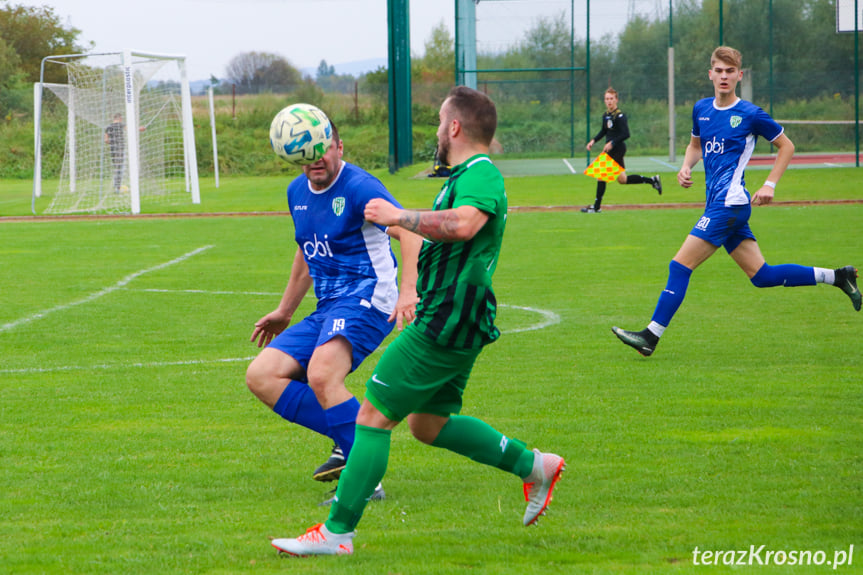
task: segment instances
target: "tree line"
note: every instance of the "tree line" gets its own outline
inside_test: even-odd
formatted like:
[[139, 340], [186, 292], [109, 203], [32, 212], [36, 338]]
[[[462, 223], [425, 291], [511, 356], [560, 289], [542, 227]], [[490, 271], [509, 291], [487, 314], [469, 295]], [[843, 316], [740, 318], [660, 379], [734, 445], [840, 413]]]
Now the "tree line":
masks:
[[[589, 65], [592, 99], [599, 99], [606, 86], [613, 85], [627, 101], [664, 100], [667, 96], [667, 50], [670, 36], [675, 49], [676, 94], [679, 101], [691, 101], [706, 94], [708, 57], [720, 38], [719, 0], [674, 0], [671, 20], [666, 12], [653, 17], [638, 16], [631, 19], [620, 33], [590, 40], [590, 62], [586, 38], [573, 37], [568, 14], [540, 19], [502, 51], [478, 54], [478, 67], [492, 69], [550, 68]], [[835, 33], [836, 0], [723, 0], [722, 29], [723, 43], [739, 48], [744, 56], [744, 67], [752, 70], [753, 93], [757, 102], [813, 99], [821, 97], [845, 98], [853, 94], [854, 35]], [[0, 115], [7, 117], [32, 110], [30, 84], [38, 80], [43, 56], [83, 52], [92, 47], [79, 43], [80, 30], [62, 24], [52, 8], [0, 4]], [[224, 78], [209, 78], [216, 91], [248, 93], [281, 92], [308, 95], [311, 101], [325, 92], [351, 93], [355, 90], [386, 102], [387, 69], [381, 68], [357, 78], [336, 73], [334, 67], [322, 60], [314, 77], [305, 77], [282, 55], [253, 51], [239, 53], [226, 65]], [[585, 72], [523, 72], [505, 75], [489, 73], [479, 75], [479, 83], [507, 98], [555, 103], [568, 103], [573, 93], [579, 101], [585, 99], [587, 80]], [[442, 22], [425, 42], [425, 54], [413, 57], [412, 72], [414, 84], [449, 86], [455, 81], [454, 37]], [[437, 98], [439, 90], [414, 90], [414, 99]]]
[[[569, 14], [541, 19], [509, 48], [501, 53], [477, 53], [478, 69], [505, 69], [589, 67], [591, 97], [598, 101], [607, 87], [614, 86], [626, 101], [666, 100], [669, 37], [675, 50], [675, 94], [678, 101], [693, 101], [710, 92], [707, 77], [710, 53], [721, 42], [736, 48], [743, 53], [743, 67], [751, 72], [754, 99], [763, 106], [767, 101], [805, 100], [822, 97], [846, 98], [854, 95], [854, 35], [836, 33], [836, 0], [724, 0], [721, 20], [719, 13], [719, 0], [675, 0], [670, 20], [667, 11], [654, 17], [638, 16], [631, 19], [619, 34], [590, 39], [590, 59], [588, 63], [586, 39], [577, 37], [573, 41]], [[586, 72], [553, 72], [487, 73], [479, 75], [478, 81], [495, 87], [507, 97], [544, 101], [567, 101], [571, 92], [579, 99], [584, 99], [587, 82]]]

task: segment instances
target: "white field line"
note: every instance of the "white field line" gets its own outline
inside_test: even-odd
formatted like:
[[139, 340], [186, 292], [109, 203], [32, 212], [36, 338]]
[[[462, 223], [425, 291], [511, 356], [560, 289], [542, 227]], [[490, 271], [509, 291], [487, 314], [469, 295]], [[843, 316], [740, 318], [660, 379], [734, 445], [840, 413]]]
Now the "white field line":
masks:
[[508, 334], [539, 330], [552, 325], [560, 323], [561, 319], [558, 314], [549, 310], [511, 305], [504, 304], [500, 304], [499, 307], [507, 307], [521, 310], [536, 313], [542, 316], [542, 320], [534, 325], [507, 330], [502, 330], [502, 334]]
[[162, 269], [175, 264], [180, 263], [213, 247], [212, 245], [207, 245], [193, 250], [179, 257], [164, 263], [132, 273], [119, 281], [115, 284], [93, 293], [80, 300], [65, 304], [59, 305], [5, 324], [0, 325], [0, 333], [13, 329], [20, 326], [43, 318], [53, 313], [66, 310], [76, 306], [91, 302], [106, 295], [123, 288], [135, 279], [145, 274]]
[[255, 356], [248, 357], [216, 359], [206, 360], [182, 360], [170, 362], [140, 362], [124, 364], [99, 364], [86, 366], [80, 365], [57, 366], [51, 367], [18, 368], [0, 369], [0, 374], [28, 374], [84, 370], [103, 370], [137, 368], [153, 368], [175, 366], [200, 365], [224, 363], [243, 362], [254, 360]]
[[[181, 360], [170, 362], [141, 362], [126, 364], [100, 364], [88, 366], [75, 365], [48, 367], [18, 368], [0, 369], [0, 374], [27, 374], [84, 370], [101, 370], [139, 368], [154, 368], [170, 366], [202, 365], [209, 364], [244, 362], [251, 361], [255, 356], [227, 358], [204, 360]], [[498, 305], [502, 308], [512, 308], [539, 314], [543, 318], [538, 322], [529, 326], [507, 330], [502, 330], [501, 334], [509, 334], [539, 330], [554, 324], [560, 323], [561, 319], [557, 313], [551, 311], [528, 307], [503, 304]], [[143, 289], [132, 291], [162, 292], [204, 293], [222, 295], [243, 295], [247, 293], [278, 296], [282, 294], [270, 294], [258, 292], [230, 292], [220, 291], [210, 292], [202, 290], [161, 290]], [[382, 352], [384, 348], [378, 348], [377, 353]]]
[[[507, 334], [538, 330], [555, 324], [560, 323], [561, 319], [559, 315], [552, 311], [535, 308], [504, 304], [498, 304], [502, 308], [511, 308], [539, 314], [542, 318], [538, 323], [529, 326], [507, 330], [502, 330], [501, 333]], [[213, 291], [193, 289], [184, 289], [180, 290], [172, 289], [138, 288], [126, 288], [130, 291], [137, 291], [155, 293], [181, 293], [196, 294], [219, 295], [240, 295], [245, 296], [249, 295], [281, 297], [284, 294], [275, 292], [219, 291]], [[307, 294], [307, 297], [312, 297], [312, 294]]]
[[564, 159], [561, 161], [563, 161], [570, 171], [571, 173], [575, 174], [576, 172], [575, 168], [572, 166], [568, 159]]
[[678, 170], [677, 166], [666, 161], [656, 158], [650, 158], [650, 160], [672, 170]]
[[135, 291], [155, 293], [180, 293], [197, 294], [220, 295], [243, 295], [270, 296], [281, 297], [284, 293], [274, 292], [249, 292], [243, 291], [239, 292], [235, 291], [217, 291], [193, 289], [168, 289], [146, 288], [127, 288], [127, 291]]
[[[502, 330], [501, 333], [506, 334], [516, 333], [539, 330], [552, 325], [560, 323], [561, 319], [557, 313], [547, 310], [535, 308], [504, 304], [498, 304], [502, 308], [511, 308], [539, 314], [542, 319], [538, 322], [529, 326], [507, 330]], [[181, 290], [142, 288], [134, 288], [129, 291], [138, 291], [158, 293], [182, 293], [197, 294], [220, 295], [259, 295], [279, 297], [284, 294], [271, 292], [213, 291], [190, 289]]]

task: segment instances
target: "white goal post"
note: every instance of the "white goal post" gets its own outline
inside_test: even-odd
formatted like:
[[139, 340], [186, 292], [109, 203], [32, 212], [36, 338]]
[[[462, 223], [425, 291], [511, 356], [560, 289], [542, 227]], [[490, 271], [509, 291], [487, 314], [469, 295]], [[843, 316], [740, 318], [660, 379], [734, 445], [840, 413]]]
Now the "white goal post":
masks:
[[141, 213], [142, 202], [150, 210], [166, 206], [200, 202], [190, 89], [183, 56], [134, 51], [49, 56], [43, 59], [40, 80], [34, 87], [35, 164], [34, 169], [33, 210], [36, 214], [36, 199], [50, 194], [50, 202], [42, 213]]

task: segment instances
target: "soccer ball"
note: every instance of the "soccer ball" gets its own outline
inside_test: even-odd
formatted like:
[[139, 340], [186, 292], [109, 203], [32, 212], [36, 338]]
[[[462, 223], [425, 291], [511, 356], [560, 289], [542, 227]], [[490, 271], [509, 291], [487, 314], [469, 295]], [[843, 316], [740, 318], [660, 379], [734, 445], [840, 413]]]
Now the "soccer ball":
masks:
[[313, 163], [321, 159], [328, 150], [332, 142], [332, 126], [326, 114], [318, 108], [312, 105], [303, 103], [297, 103], [282, 109], [274, 118], [271, 124], [269, 134], [271, 147], [277, 155], [293, 165], [305, 165]]

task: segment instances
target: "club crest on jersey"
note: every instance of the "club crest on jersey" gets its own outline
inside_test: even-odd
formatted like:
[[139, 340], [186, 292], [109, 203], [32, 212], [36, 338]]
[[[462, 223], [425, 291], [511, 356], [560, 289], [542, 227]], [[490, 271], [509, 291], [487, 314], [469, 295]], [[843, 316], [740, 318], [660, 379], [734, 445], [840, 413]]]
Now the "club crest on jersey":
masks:
[[333, 199], [332, 206], [333, 211], [336, 216], [340, 216], [344, 212], [345, 204], [345, 197], [337, 197]]
[[734, 115], [730, 117], [730, 124], [732, 128], [736, 128], [740, 125], [742, 121], [742, 117], [735, 115]]

